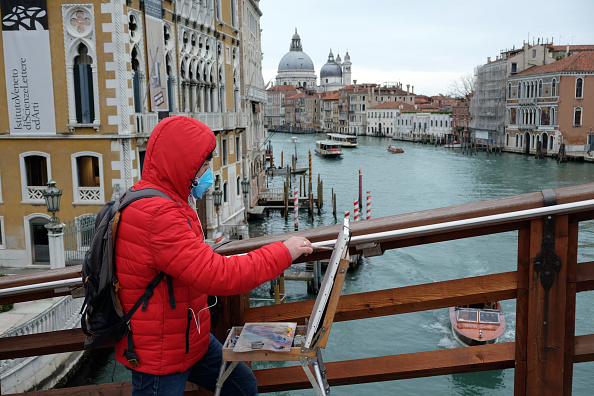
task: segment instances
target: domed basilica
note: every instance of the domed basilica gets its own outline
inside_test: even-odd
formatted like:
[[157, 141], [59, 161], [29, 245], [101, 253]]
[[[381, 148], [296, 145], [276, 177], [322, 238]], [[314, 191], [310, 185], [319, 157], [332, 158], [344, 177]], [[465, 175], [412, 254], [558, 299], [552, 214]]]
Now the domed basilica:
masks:
[[341, 62], [340, 55], [335, 59], [331, 49], [329, 54], [327, 63], [320, 69], [320, 86], [315, 85], [317, 78], [315, 72], [314, 65], [311, 59], [303, 50], [300, 37], [295, 29], [295, 33], [292, 38], [289, 52], [283, 56], [279, 63], [276, 81], [276, 85], [293, 85], [297, 87], [304, 87], [321, 92], [332, 91], [337, 90], [351, 84], [351, 66], [350, 57], [347, 52], [345, 56], [344, 63]]

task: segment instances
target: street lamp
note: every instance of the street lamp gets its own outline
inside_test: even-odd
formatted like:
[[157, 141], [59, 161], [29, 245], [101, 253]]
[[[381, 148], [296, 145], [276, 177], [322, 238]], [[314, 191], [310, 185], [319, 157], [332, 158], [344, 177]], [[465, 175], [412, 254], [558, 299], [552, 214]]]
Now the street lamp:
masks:
[[47, 230], [48, 234], [48, 244], [50, 260], [50, 268], [54, 269], [57, 268], [65, 267], [64, 244], [63, 236], [64, 236], [63, 230], [65, 225], [55, 216], [55, 212], [59, 211], [60, 202], [62, 191], [55, 186], [57, 182], [50, 180], [47, 184], [48, 187], [42, 191], [44, 198], [46, 202], [47, 210], [53, 214], [52, 219], [44, 226]]
[[53, 216], [50, 223], [58, 223], [61, 221], [55, 216], [55, 212], [59, 211], [60, 202], [62, 191], [55, 186], [57, 182], [50, 180], [47, 184], [48, 187], [42, 192], [46, 203], [47, 209], [50, 212], [52, 212]]
[[248, 180], [247, 176], [244, 176], [243, 180], [241, 183], [242, 190], [244, 197], [246, 201], [245, 206], [245, 210], [244, 212], [245, 218], [247, 221], [248, 214], [248, 212], [247, 214], [249, 202], [247, 199], [250, 188], [250, 183]]
[[221, 191], [219, 174], [217, 175], [215, 179], [215, 191], [212, 193], [215, 207], [216, 207], [217, 219], [217, 231], [219, 231], [220, 226], [219, 209], [222, 203], [222, 198], [223, 192]]

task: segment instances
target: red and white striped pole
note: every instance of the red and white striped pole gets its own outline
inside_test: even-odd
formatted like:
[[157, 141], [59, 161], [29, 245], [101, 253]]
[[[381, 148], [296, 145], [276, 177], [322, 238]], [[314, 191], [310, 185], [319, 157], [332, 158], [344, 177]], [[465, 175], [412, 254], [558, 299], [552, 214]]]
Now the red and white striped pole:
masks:
[[354, 209], [353, 216], [354, 216], [353, 220], [354, 222], [359, 221], [359, 200], [355, 200], [354, 203]]
[[371, 196], [370, 191], [367, 191], [366, 195], [366, 220], [370, 220], [371, 216], [370, 214], [371, 212]]
[[346, 219], [350, 219], [350, 213], [349, 211], [345, 211], [345, 217]]
[[298, 199], [298, 188], [296, 187], [294, 187], [294, 224], [295, 230], [298, 230], [298, 208], [299, 204]]

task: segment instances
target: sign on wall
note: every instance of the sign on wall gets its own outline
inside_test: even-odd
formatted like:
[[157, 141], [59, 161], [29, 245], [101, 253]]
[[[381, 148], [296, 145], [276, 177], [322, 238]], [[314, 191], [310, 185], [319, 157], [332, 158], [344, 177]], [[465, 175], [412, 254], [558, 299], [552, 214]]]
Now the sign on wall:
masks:
[[11, 134], [55, 134], [56, 130], [50, 46], [46, 0], [0, 0], [0, 5], [2, 20], [2, 32], [9, 121]]
[[145, 20], [147, 41], [148, 59], [148, 64], [149, 72], [148, 74], [151, 105], [151, 111], [168, 110], [167, 77], [165, 67], [165, 57], [163, 32], [162, 9], [160, 0], [145, 0]]

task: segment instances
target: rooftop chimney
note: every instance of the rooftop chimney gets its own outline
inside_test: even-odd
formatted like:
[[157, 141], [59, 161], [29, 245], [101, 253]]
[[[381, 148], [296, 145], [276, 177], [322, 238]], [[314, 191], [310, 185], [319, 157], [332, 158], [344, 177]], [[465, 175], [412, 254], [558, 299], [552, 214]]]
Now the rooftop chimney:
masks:
[[412, 88], [412, 92], [410, 93], [414, 94], [414, 86], [410, 87]]
[[490, 63], [491, 61], [491, 57], [487, 57], [487, 63]]
[[409, 94], [410, 86], [410, 84], [407, 84], [407, 96]]

